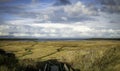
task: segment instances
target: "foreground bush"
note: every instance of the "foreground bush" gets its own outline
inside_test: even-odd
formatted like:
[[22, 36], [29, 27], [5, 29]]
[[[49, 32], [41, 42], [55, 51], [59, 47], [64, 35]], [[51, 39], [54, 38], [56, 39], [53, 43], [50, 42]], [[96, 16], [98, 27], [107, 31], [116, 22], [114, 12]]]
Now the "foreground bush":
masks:
[[[59, 62], [56, 60], [50, 60], [42, 62], [35, 62], [31, 59], [27, 59], [21, 60], [18, 61], [18, 60], [15, 56], [14, 54], [5, 52], [5, 51], [0, 49], [1, 53], [0, 51], [0, 71], [51, 71], [51, 67], [52, 69], [56, 69], [58, 71], [75, 71], [69, 64], [65, 63]], [[52, 67], [56, 67], [57, 68], [52, 68]]]

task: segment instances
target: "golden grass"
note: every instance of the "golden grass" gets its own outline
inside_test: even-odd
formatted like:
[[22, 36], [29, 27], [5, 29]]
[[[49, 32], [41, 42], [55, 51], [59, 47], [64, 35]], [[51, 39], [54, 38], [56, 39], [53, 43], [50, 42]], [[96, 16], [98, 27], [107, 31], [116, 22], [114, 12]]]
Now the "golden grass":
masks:
[[[73, 66], [75, 68], [81, 69], [81, 71], [89, 71], [86, 69], [90, 69], [90, 68], [95, 62], [95, 61], [100, 59], [104, 56], [105, 52], [112, 48], [120, 48], [120, 41], [111, 40], [107, 41], [109, 40], [84, 40], [80, 41], [46, 41], [42, 42], [34, 41], [0, 41], [0, 49], [4, 49], [6, 51], [12, 52], [20, 59], [32, 59], [38, 61], [42, 61], [52, 59], [58, 59], [59, 61], [66, 62]], [[117, 68], [116, 71], [120, 65], [120, 64], [118, 64], [114, 67]]]

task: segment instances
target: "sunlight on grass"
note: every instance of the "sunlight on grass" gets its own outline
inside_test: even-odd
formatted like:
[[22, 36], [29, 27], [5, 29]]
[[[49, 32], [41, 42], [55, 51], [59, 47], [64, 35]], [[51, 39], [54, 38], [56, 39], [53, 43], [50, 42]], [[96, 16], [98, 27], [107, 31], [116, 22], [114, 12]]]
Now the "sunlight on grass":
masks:
[[[98, 40], [91, 41], [93, 40], [85, 40], [81, 41], [46, 41], [42, 42], [32, 41], [0, 41], [0, 49], [4, 49], [5, 51], [12, 52], [16, 55], [17, 58], [21, 60], [26, 59], [31, 59], [35, 61], [43, 61], [51, 59], [56, 59], [62, 62], [66, 62], [70, 64], [70, 65], [76, 69], [80, 69], [82, 71], [102, 71], [119, 71], [120, 65], [120, 41], [110, 40], [111, 41], [104, 40], [96, 41]], [[104, 65], [107, 68], [105, 69], [104, 70]], [[7, 69], [8, 68], [2, 67], [3, 68]]]

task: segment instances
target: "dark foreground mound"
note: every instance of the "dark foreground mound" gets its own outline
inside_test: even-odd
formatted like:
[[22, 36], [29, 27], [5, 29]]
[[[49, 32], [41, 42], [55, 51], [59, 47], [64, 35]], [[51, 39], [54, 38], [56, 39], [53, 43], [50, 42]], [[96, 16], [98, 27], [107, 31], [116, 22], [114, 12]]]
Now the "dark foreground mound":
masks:
[[33, 60], [29, 59], [19, 60], [18, 62], [18, 60], [15, 56], [14, 54], [9, 52], [10, 53], [3, 51], [5, 50], [0, 49], [0, 71], [2, 70], [3, 71], [77, 71], [73, 69], [69, 64], [57, 61], [56, 59], [46, 61], [40, 62], [34, 62]]

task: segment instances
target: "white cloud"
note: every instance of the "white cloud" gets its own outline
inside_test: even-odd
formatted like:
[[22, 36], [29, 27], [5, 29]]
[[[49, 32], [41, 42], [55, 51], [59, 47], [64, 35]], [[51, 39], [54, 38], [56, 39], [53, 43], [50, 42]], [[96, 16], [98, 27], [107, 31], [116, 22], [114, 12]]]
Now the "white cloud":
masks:
[[61, 17], [62, 20], [67, 21], [68, 20], [67, 17]]
[[24, 35], [24, 37], [28, 36], [29, 38], [30, 35], [26, 33], [13, 33], [12, 35], [15, 37], [23, 37]]
[[[80, 31], [80, 32], [90, 32], [93, 31], [93, 29], [87, 26], [80, 26], [80, 25], [79, 26], [78, 25], [77, 26], [75, 25], [73, 28], [74, 28], [75, 31]], [[75, 26], [76, 26], [76, 27]]]
[[44, 15], [44, 19], [47, 19], [45, 20], [49, 19], [49, 16], [48, 15]]
[[[104, 27], [100, 29], [97, 29], [95, 25], [95, 27], [92, 27], [88, 25], [92, 23], [88, 23], [80, 24], [83, 22], [77, 22], [73, 24], [61, 23], [43, 23], [37, 24], [39, 23], [29, 24], [19, 24], [15, 23], [17, 24], [1, 25], [2, 26], [0, 32], [3, 33], [1, 32], [6, 31], [4, 32], [9, 34], [0, 34], [1, 36], [4, 35], [11, 35], [17, 37], [23, 37], [21, 36], [26, 37], [26, 36], [29, 37], [39, 37], [44, 38], [42, 37], [47, 38], [56, 38], [71, 37], [78, 37], [82, 38], [87, 37], [119, 37], [120, 35], [119, 33], [120, 31], [119, 29], [111, 29], [113, 28], [108, 29], [104, 28]], [[12, 32], [12, 34], [9, 33]], [[3, 27], [5, 28], [2, 28]]]
[[7, 32], [0, 32], [0, 36], [6, 36], [10, 34]]
[[65, 12], [69, 14], [67, 15], [74, 16], [78, 16], [82, 14], [90, 15], [94, 13], [90, 10], [88, 9], [90, 8], [85, 7], [84, 3], [83, 5], [80, 1], [75, 4], [66, 6], [65, 5], [64, 10]]

